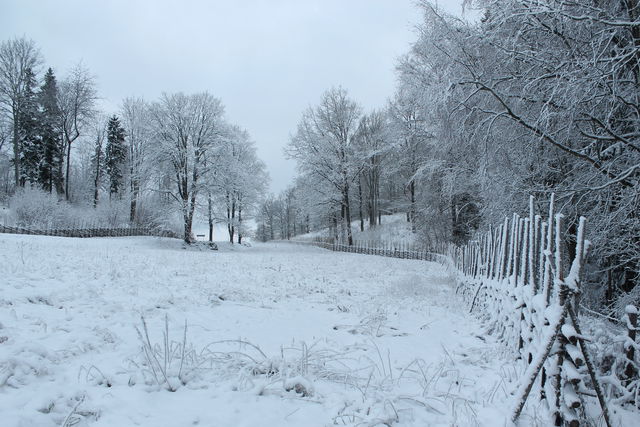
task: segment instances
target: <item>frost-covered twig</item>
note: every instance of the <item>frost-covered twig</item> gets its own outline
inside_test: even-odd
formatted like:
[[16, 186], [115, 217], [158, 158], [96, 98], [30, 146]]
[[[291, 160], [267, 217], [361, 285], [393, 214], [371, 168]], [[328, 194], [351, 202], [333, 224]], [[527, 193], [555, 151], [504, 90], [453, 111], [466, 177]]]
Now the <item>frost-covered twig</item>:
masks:
[[77, 412], [78, 407], [84, 402], [85, 396], [83, 395], [74, 406], [70, 413], [66, 416], [61, 425], [61, 427], [70, 427], [76, 424], [77, 424], [78, 421], [77, 416], [75, 419], [74, 416]]

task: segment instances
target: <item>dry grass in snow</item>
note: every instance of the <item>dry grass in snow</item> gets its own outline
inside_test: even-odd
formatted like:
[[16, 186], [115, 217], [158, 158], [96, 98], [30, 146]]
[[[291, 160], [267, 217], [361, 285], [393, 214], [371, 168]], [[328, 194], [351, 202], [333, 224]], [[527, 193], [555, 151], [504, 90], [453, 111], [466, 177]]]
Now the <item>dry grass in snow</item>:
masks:
[[431, 263], [325, 251], [321, 249], [287, 244], [256, 245], [250, 248], [223, 246], [219, 252], [184, 249], [179, 241], [153, 238], [84, 239], [0, 235], [0, 412], [5, 426], [126, 426], [236, 425], [241, 426], [410, 425], [502, 425], [507, 415], [506, 403], [518, 373], [500, 361], [497, 346], [455, 300], [450, 278], [441, 266]]

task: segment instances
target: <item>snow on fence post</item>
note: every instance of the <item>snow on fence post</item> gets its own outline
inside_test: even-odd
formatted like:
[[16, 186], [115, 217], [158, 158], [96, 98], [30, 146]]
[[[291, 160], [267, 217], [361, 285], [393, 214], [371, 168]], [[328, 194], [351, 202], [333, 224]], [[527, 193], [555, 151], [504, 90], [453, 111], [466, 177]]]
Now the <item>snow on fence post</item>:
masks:
[[488, 267], [486, 276], [490, 279], [493, 279], [495, 269], [497, 234], [498, 230], [493, 227], [490, 227], [489, 236], [487, 246], [488, 244], [488, 257], [487, 261]]
[[528, 230], [529, 231], [528, 238], [529, 244], [527, 254], [527, 270], [528, 274], [527, 283], [531, 286], [533, 295], [535, 295], [535, 273], [534, 275], [535, 255], [536, 251], [535, 249], [537, 225], [537, 219], [534, 210], [534, 197], [531, 195], [529, 199], [529, 216], [528, 221], [529, 225]]
[[[543, 293], [547, 307], [548, 305], [549, 307], [553, 286], [551, 267], [551, 259], [545, 256], [545, 262], [543, 284]], [[553, 217], [554, 219], [554, 202], [555, 196], [553, 193], [550, 198], [547, 228], [547, 238], [545, 252], [551, 253], [554, 236]]]
[[[553, 194], [549, 202], [549, 217], [545, 220], [535, 213], [533, 196], [529, 198], [529, 210], [527, 218], [515, 214], [498, 227], [493, 228], [462, 246], [451, 246], [446, 250], [459, 274], [459, 284], [455, 291], [471, 302], [471, 311], [476, 305], [485, 311], [480, 315], [490, 322], [492, 331], [509, 347], [516, 346], [516, 356], [529, 365], [517, 394], [512, 420], [517, 420], [537, 379], [540, 374], [539, 398], [546, 401], [552, 424], [578, 426], [583, 413], [582, 400], [578, 393], [586, 387], [579, 369], [585, 363], [606, 423], [610, 425], [606, 403], [582, 336], [574, 309], [581, 279], [581, 273], [586, 254], [585, 237], [585, 218], [580, 218], [576, 238], [576, 253], [565, 278], [566, 253], [564, 246], [563, 215], [555, 212]], [[637, 310], [629, 318], [630, 330], [634, 344], [625, 346], [625, 351], [634, 350], [637, 327]], [[638, 367], [632, 354], [626, 367], [635, 370], [629, 374], [637, 375]]]
[[[528, 250], [529, 242], [528, 240], [529, 234], [528, 230], [529, 226], [529, 219], [526, 218], [521, 219], [522, 229], [522, 238], [520, 260], [520, 277], [516, 278], [517, 296], [517, 307], [519, 322], [519, 333], [518, 350], [521, 358], [526, 353], [525, 342], [528, 344], [529, 325], [527, 322], [527, 315], [528, 305], [527, 301], [528, 299], [525, 290], [527, 283], [527, 269], [529, 248]], [[526, 360], [530, 360], [528, 356]]]
[[[562, 399], [562, 367], [564, 359], [565, 346], [566, 342], [562, 334], [558, 334], [557, 337], [556, 349], [551, 369], [548, 370], [553, 373], [552, 382], [553, 394], [552, 416], [554, 420], [555, 426], [561, 426], [563, 419], [561, 411]], [[554, 285], [557, 289], [560, 306], [565, 306], [567, 302], [567, 293], [568, 289], [562, 285], [564, 280], [562, 248], [561, 232], [562, 228], [562, 222], [564, 215], [560, 214], [556, 214], [555, 223], [556, 232], [555, 245], [555, 270]]]
[[517, 229], [516, 225], [517, 221], [517, 216], [518, 215], [514, 214], [511, 221], [509, 237], [507, 264], [506, 268], [505, 277], [506, 280], [509, 280], [512, 275], [513, 269], [514, 245], [514, 241]]
[[518, 284], [519, 279], [521, 271], [520, 268], [521, 259], [520, 258], [521, 239], [523, 228], [523, 219], [518, 215], [515, 217], [517, 218], [516, 222], [517, 224], [516, 228], [516, 232], [514, 240], [514, 249], [513, 266], [513, 279], [512, 286], [515, 288]]
[[627, 386], [636, 378], [638, 371], [635, 359], [635, 352], [637, 331], [638, 329], [637, 323], [638, 319], [638, 308], [632, 305], [627, 305], [625, 309], [625, 313], [628, 336], [624, 346], [626, 351], [626, 364], [624, 372], [624, 376], [623, 385]]
[[525, 286], [528, 284], [528, 258], [529, 252], [528, 248], [529, 244], [529, 218], [523, 218], [522, 221], [521, 253], [520, 256], [520, 276], [518, 282], [520, 285]]
[[505, 218], [504, 222], [501, 226], [501, 237], [499, 253], [498, 272], [497, 278], [499, 282], [504, 279], [506, 272], [506, 264], [507, 248], [507, 244], [509, 236], [508, 234], [509, 226], [509, 222], [508, 218]]

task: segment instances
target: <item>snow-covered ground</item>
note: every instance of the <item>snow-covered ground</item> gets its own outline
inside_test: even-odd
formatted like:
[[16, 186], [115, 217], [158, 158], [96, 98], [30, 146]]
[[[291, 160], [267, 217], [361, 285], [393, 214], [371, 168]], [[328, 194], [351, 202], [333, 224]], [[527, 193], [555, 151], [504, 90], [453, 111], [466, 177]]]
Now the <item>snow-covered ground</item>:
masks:
[[222, 245], [220, 251], [185, 249], [178, 240], [146, 238], [77, 239], [33, 236], [0, 235], [0, 424], [4, 426], [188, 426], [302, 426], [394, 424], [404, 426], [503, 425], [508, 413], [509, 390], [517, 372], [500, 357], [500, 349], [456, 300], [451, 279], [441, 266], [432, 263], [335, 252], [293, 244], [255, 244], [252, 248]]

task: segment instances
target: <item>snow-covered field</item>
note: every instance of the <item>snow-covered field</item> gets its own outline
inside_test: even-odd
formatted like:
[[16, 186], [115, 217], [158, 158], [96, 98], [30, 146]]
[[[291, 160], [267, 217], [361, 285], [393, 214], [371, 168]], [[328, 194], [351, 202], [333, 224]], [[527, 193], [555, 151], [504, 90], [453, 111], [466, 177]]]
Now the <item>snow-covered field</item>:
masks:
[[441, 266], [425, 262], [332, 252], [294, 244], [263, 244], [248, 248], [223, 245], [219, 251], [184, 249], [178, 240], [150, 238], [85, 239], [0, 235], [0, 424], [4, 426], [185, 426], [190, 425], [221, 426], [430, 425], [503, 425], [508, 412], [509, 383], [517, 373], [500, 358], [500, 349], [456, 300], [451, 279]]

